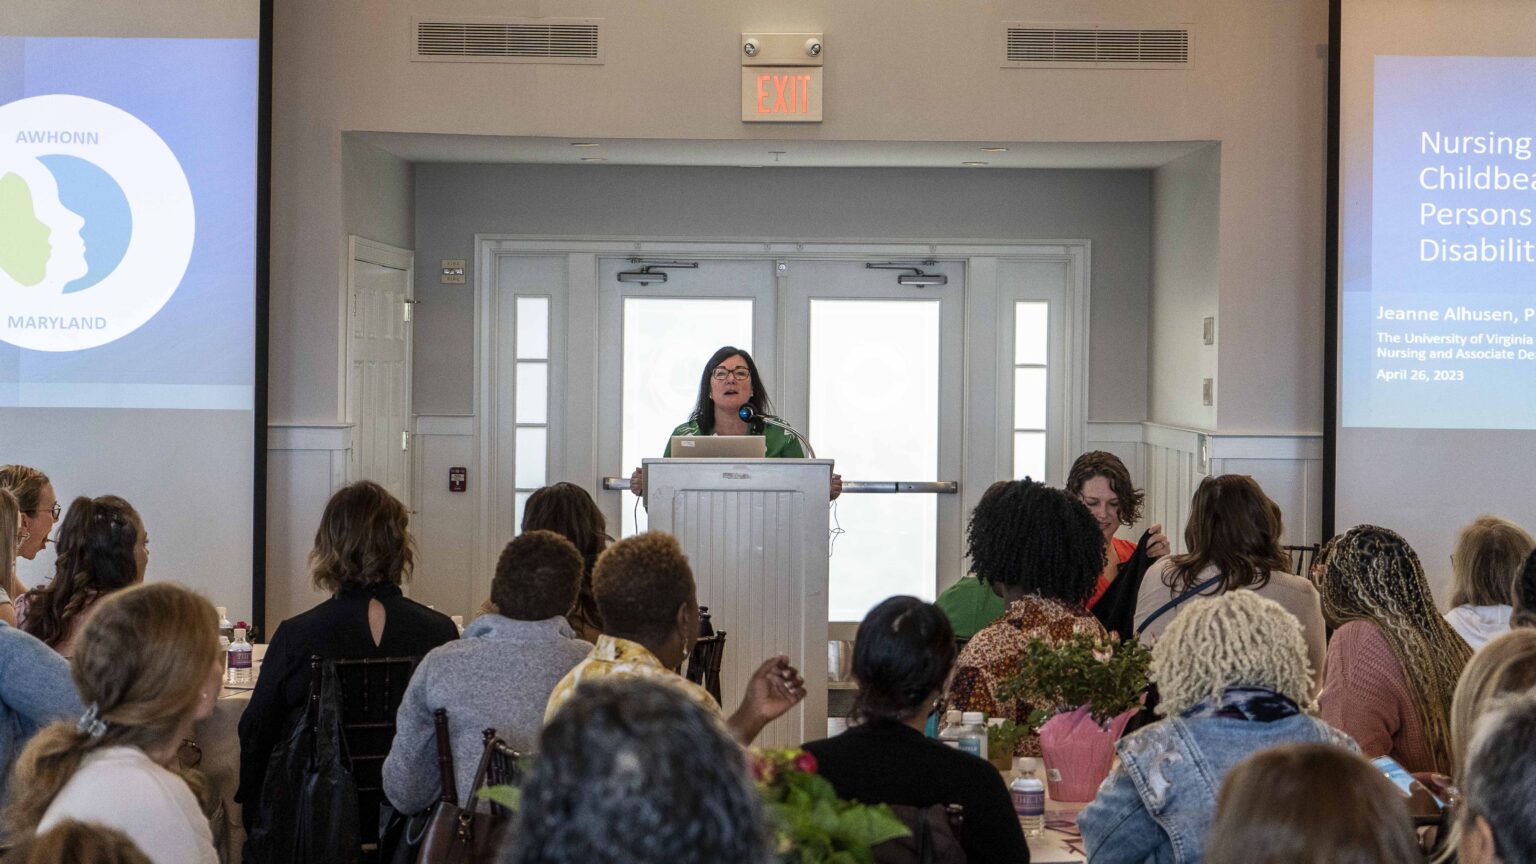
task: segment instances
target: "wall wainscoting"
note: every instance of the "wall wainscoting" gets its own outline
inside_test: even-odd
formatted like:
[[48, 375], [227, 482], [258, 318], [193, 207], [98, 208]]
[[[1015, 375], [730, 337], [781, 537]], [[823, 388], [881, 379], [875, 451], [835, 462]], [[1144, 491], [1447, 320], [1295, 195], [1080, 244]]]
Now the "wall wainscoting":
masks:
[[1321, 543], [1322, 472], [1323, 444], [1322, 435], [1300, 434], [1247, 435], [1211, 433], [1147, 422], [1088, 423], [1088, 448], [1113, 452], [1124, 461], [1137, 484], [1146, 494], [1141, 523], [1136, 528], [1161, 522], [1176, 551], [1183, 551], [1183, 531], [1194, 491], [1203, 477], [1231, 473], [1252, 475], [1281, 509], [1285, 524], [1284, 544], [1303, 545]]
[[326, 599], [325, 593], [314, 589], [308, 576], [307, 559], [319, 521], [329, 497], [347, 482], [354, 432], [352, 424], [321, 424], [299, 425], [273, 424], [268, 426], [268, 443], [266, 569], [266, 626], [263, 638], [269, 638], [279, 622]]

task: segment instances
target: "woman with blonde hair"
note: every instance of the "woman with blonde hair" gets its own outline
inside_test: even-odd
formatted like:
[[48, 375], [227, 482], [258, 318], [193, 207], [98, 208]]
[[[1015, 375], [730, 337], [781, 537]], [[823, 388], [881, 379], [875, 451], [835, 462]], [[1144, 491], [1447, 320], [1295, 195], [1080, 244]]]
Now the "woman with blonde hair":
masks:
[[1452, 607], [1445, 615], [1446, 620], [1476, 651], [1493, 638], [1509, 630], [1512, 610], [1511, 591], [1526, 559], [1536, 547], [1536, 541], [1524, 530], [1506, 519], [1484, 515], [1463, 528], [1458, 536], [1452, 557], [1453, 587], [1450, 603]]
[[197, 721], [210, 715], [219, 692], [222, 670], [215, 610], [207, 600], [180, 585], [163, 583], [127, 589], [102, 600], [84, 627], [73, 663], [73, 679], [87, 707], [76, 723], [56, 723], [41, 731], [27, 746], [17, 764], [6, 824], [14, 837], [44, 832], [69, 818], [99, 823], [124, 833], [156, 864], [216, 863], [210, 826], [188, 781], [175, 771], [177, 752]]
[[6, 854], [6, 862], [18, 864], [56, 864], [63, 861], [72, 864], [153, 864], [122, 831], [89, 822], [69, 819], [60, 822], [52, 828], [24, 842]]
[[1117, 765], [1078, 819], [1089, 860], [1098, 864], [1138, 864], [1151, 860], [1184, 864], [1199, 862], [1222, 778], [1249, 754], [1281, 744], [1320, 743], [1355, 749], [1348, 736], [1312, 716], [1312, 676], [1300, 623], [1283, 606], [1252, 591], [1240, 590], [1190, 601], [1154, 646], [1150, 673], [1162, 696], [1157, 711], [1166, 718], [1117, 741]]
[[114, 495], [95, 498], [76, 497], [60, 527], [54, 578], [47, 586], [36, 588], [16, 599], [18, 625], [67, 658], [71, 656], [78, 633], [93, 605], [109, 594], [143, 581], [148, 561], [148, 535], [140, 515], [127, 501]]
[[14, 610], [8, 605], [27, 590], [18, 577], [14, 569], [15, 559], [33, 560], [48, 541], [48, 537], [59, 517], [60, 511], [55, 493], [47, 475], [37, 469], [21, 465], [0, 465], [0, 488], [10, 492], [16, 499], [20, 513], [19, 534], [12, 550], [7, 557], [12, 567], [4, 582], [0, 584], [0, 619], [12, 624], [16, 623]]
[[1294, 864], [1298, 862], [1346, 862], [1350, 864], [1403, 864], [1423, 860], [1405, 798], [1374, 766], [1356, 754], [1325, 744], [1298, 744], [1273, 748], [1249, 757], [1233, 769], [1223, 782], [1214, 820], [1205, 848], [1204, 864]]
[[0, 621], [12, 626], [16, 625], [16, 613], [10, 589], [16, 587], [15, 579], [17, 551], [21, 534], [19, 502], [9, 489], [0, 488]]
[[1299, 620], [1306, 643], [1308, 661], [1316, 678], [1313, 691], [1320, 684], [1326, 647], [1326, 629], [1317, 589], [1304, 577], [1289, 573], [1290, 557], [1281, 545], [1283, 526], [1281, 511], [1250, 475], [1223, 475], [1204, 479], [1194, 495], [1185, 532], [1186, 553], [1158, 560], [1143, 579], [1134, 616], [1137, 634], [1144, 642], [1156, 641], [1178, 616], [1186, 602], [1198, 596], [1213, 596], [1237, 590], [1250, 590], [1277, 602]]
[[449, 617], [405, 597], [400, 586], [410, 575], [415, 555], [405, 506], [385, 489], [372, 481], [358, 481], [336, 492], [325, 507], [308, 562], [315, 587], [331, 592], [331, 598], [283, 622], [273, 633], [251, 699], [239, 722], [241, 772], [236, 801], [243, 805], [242, 816], [249, 830], [258, 812], [269, 757], [308, 699], [310, 658], [347, 659], [422, 657], [434, 648], [457, 639], [459, 632]]
[[1491, 641], [1468, 662], [1455, 688], [1450, 715], [1450, 727], [1452, 751], [1456, 771], [1452, 776], [1460, 781], [1475, 724], [1497, 697], [1536, 690], [1536, 630], [1521, 628], [1497, 637]]
[[1388, 754], [1411, 772], [1450, 773], [1452, 766], [1449, 714], [1453, 692], [1472, 650], [1439, 613], [1416, 553], [1400, 535], [1378, 526], [1360, 525], [1340, 536], [1320, 577], [1324, 611], [1336, 629], [1328, 647], [1324, 685], [1319, 701], [1323, 718], [1351, 735], [1369, 758]]

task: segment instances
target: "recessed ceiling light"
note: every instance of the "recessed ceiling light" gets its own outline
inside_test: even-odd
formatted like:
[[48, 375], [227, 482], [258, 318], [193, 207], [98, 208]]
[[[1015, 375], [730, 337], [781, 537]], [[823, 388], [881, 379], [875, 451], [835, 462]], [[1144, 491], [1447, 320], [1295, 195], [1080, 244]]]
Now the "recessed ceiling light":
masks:
[[1004, 147], [984, 147], [979, 149], [983, 152], [994, 153], [999, 153], [1008, 152], [1010, 148]]
[[964, 167], [978, 167], [987, 165], [990, 163], [983, 161], [965, 161], [960, 164]]
[[603, 157], [581, 157], [580, 161], [587, 162], [605, 162], [608, 160]]
[[593, 142], [571, 142], [569, 146], [581, 148], [591, 148], [601, 146], [597, 143]]

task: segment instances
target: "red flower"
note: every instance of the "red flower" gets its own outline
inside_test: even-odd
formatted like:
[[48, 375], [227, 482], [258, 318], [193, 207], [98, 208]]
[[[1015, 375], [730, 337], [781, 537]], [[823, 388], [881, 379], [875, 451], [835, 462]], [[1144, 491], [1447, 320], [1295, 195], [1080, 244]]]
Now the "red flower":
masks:
[[793, 759], [793, 765], [795, 769], [804, 773], [812, 774], [817, 773], [818, 765], [816, 758], [809, 752], [802, 751]]

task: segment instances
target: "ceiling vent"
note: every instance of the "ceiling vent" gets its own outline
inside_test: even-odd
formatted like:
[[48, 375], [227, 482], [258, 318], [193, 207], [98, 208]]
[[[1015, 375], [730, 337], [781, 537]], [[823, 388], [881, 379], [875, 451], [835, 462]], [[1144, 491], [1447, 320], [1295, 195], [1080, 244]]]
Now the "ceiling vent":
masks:
[[1191, 63], [1191, 27], [1187, 24], [1173, 24], [1158, 26], [1121, 26], [1098, 24], [1047, 24], [1028, 22], [1003, 22], [1004, 68], [1174, 69], [1187, 69]]
[[435, 18], [413, 20], [413, 60], [441, 62], [472, 62], [602, 64], [601, 31], [602, 19], [560, 18], [522, 18], [500, 19], [466, 18], [451, 20]]

